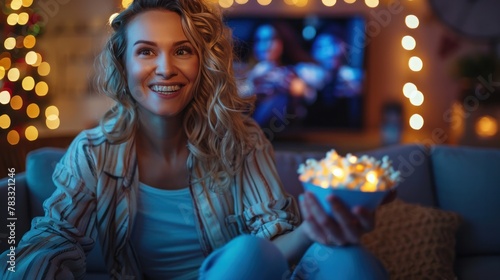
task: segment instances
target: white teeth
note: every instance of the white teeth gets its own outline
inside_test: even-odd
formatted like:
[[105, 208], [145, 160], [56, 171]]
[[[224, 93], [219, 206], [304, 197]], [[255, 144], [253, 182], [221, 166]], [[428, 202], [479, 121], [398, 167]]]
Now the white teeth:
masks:
[[171, 93], [173, 92], [181, 89], [181, 86], [179, 85], [168, 86], [162, 85], [155, 85], [151, 86], [151, 89], [156, 92], [163, 93], [167, 93], [165, 94]]

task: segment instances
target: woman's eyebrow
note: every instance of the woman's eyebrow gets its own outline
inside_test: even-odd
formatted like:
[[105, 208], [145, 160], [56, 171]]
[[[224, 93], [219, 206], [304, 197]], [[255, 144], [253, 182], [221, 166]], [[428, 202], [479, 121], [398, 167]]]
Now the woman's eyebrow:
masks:
[[[153, 46], [154, 46], [158, 45], [154, 42], [145, 40], [137, 40], [133, 45], [141, 44], [145, 44]], [[187, 40], [180, 40], [182, 41], [178, 41], [173, 44], [175, 46], [181, 45], [185, 43], [191, 43]]]

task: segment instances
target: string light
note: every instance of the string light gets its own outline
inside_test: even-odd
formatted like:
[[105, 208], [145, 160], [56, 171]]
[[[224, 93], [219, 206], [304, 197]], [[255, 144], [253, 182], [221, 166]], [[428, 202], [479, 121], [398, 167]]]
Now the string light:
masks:
[[326, 7], [331, 7], [335, 5], [337, 1], [335, 0], [322, 0], [323, 5], [328, 6]]
[[[35, 126], [28, 124], [30, 120], [39, 118], [42, 110], [41, 106], [37, 101], [33, 100], [33, 96], [44, 96], [48, 94], [49, 88], [46, 82], [37, 80], [50, 74], [51, 68], [48, 62], [43, 61], [42, 55], [33, 50], [37, 42], [36, 36], [40, 34], [42, 26], [37, 22], [40, 18], [32, 8], [34, 0], [10, 0], [4, 10], [7, 15], [4, 22], [9, 26], [9, 36], [4, 36], [0, 42], [4, 47], [6, 51], [0, 54], [0, 105], [10, 107], [4, 107], [4, 114], [0, 116], [0, 128], [5, 130], [11, 127], [16, 128], [1, 133], [10, 145], [17, 145], [21, 140], [22, 136], [31, 141], [38, 139], [39, 132]], [[59, 128], [59, 112], [55, 106], [51, 106], [51, 110], [56, 113], [51, 115], [51, 129]], [[24, 115], [12, 111], [25, 111]], [[33, 89], [36, 95], [32, 93]]]

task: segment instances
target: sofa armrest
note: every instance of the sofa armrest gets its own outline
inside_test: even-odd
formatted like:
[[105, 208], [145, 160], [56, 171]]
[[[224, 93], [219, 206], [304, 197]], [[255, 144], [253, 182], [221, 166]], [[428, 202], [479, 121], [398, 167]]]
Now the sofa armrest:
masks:
[[[10, 181], [11, 184], [9, 188], [9, 181], [10, 177], [7, 177], [0, 179], [0, 252], [3, 252], [12, 246], [16, 246], [25, 232], [29, 230], [32, 218], [30, 215], [30, 207], [25, 173], [22, 172], [14, 175], [15, 182]], [[10, 216], [8, 212], [8, 196], [13, 197], [11, 192], [13, 192], [15, 196], [15, 204], [13, 207], [15, 210], [14, 216]], [[11, 230], [7, 227], [11, 222], [15, 224], [15, 228]], [[7, 219], [12, 217], [17, 219], [13, 221], [7, 220]], [[12, 243], [12, 238], [15, 238], [15, 244]]]

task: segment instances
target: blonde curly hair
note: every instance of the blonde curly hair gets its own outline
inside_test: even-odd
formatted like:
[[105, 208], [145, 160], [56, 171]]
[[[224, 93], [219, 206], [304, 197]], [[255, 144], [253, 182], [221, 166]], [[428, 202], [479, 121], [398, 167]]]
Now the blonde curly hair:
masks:
[[233, 72], [233, 45], [230, 29], [224, 24], [221, 11], [202, 0], [134, 0], [131, 5], [116, 16], [111, 24], [114, 31], [98, 59], [103, 72], [98, 81], [99, 89], [117, 103], [101, 118], [101, 126], [108, 140], [114, 143], [124, 142], [133, 136], [137, 128], [137, 119], [136, 104], [129, 91], [126, 77], [125, 56], [127, 42], [126, 31], [128, 23], [139, 13], [153, 9], [163, 9], [173, 11], [180, 15], [183, 31], [195, 49], [200, 59], [199, 73], [194, 86], [194, 98], [185, 110], [183, 126], [188, 137], [188, 147], [197, 164], [201, 165], [207, 176], [212, 179], [211, 188], [223, 190], [229, 186], [232, 178], [242, 167], [245, 155], [252, 146], [246, 122], [250, 121], [247, 113], [253, 109], [253, 100], [240, 98]]

